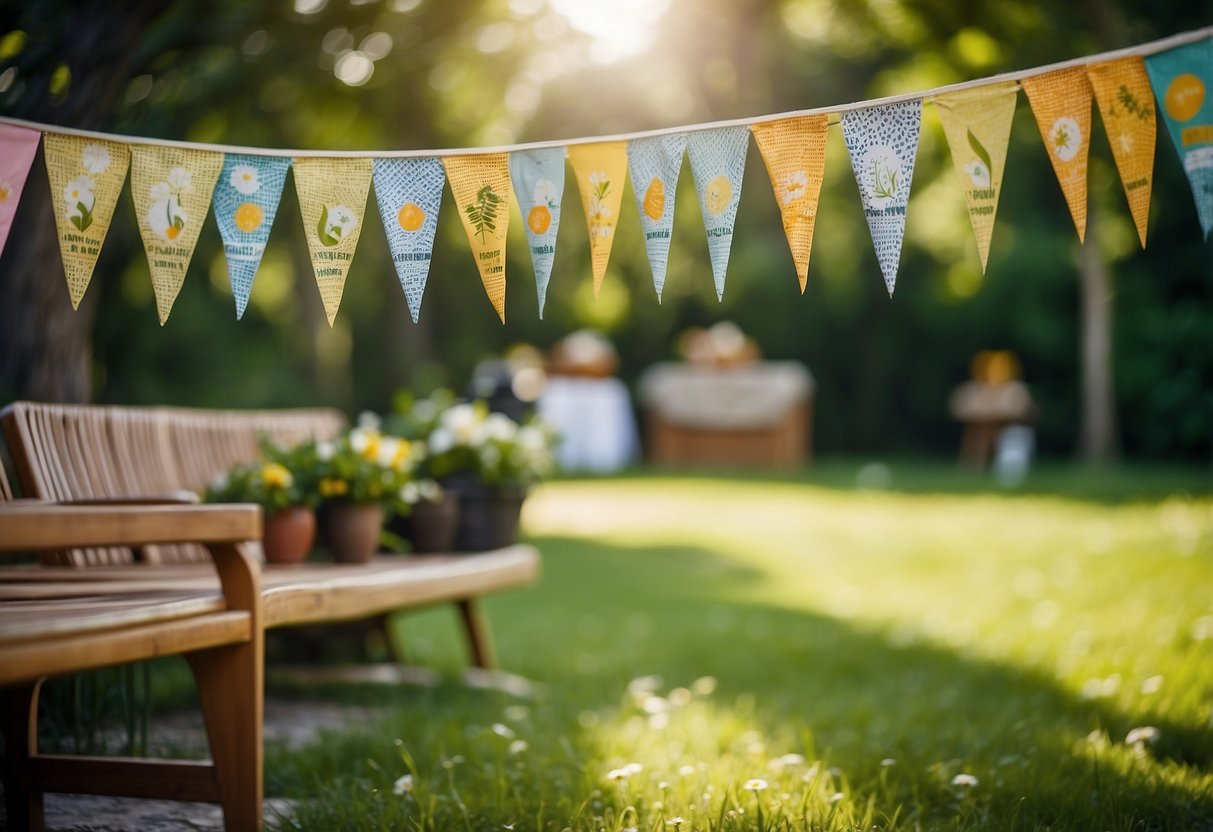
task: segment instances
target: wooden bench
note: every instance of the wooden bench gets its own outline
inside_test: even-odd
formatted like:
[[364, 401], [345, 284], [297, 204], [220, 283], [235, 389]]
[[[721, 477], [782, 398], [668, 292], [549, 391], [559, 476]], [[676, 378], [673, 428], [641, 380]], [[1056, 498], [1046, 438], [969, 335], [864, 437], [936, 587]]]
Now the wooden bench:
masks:
[[[55, 582], [6, 581], [0, 588], [0, 725], [4, 741], [3, 777], [9, 830], [42, 829], [44, 792], [66, 792], [220, 802], [228, 830], [258, 830], [262, 821], [263, 603], [257, 558], [262, 516], [257, 506], [63, 506], [8, 500], [7, 485], [0, 471], [0, 553], [59, 550], [71, 547], [132, 546], [190, 541], [203, 544], [213, 561], [211, 580], [193, 588], [175, 588], [149, 583], [114, 586], [96, 582], [92, 593], [60, 593]], [[183, 761], [39, 754], [37, 724], [39, 691], [45, 678], [169, 655], [184, 655], [195, 675], [213, 761]]]
[[[212, 479], [235, 463], [256, 459], [260, 437], [286, 444], [309, 437], [330, 438], [345, 428], [344, 416], [330, 409], [240, 411], [69, 405], [17, 402], [0, 411], [0, 417], [21, 488], [26, 496], [53, 501], [169, 498], [183, 491], [200, 493]], [[458, 607], [474, 663], [485, 668], [495, 664], [485, 622], [475, 603], [480, 596], [533, 583], [539, 574], [539, 555], [532, 546], [520, 545], [472, 555], [382, 556], [367, 565], [317, 564], [263, 567], [264, 627], [273, 628], [372, 618], [427, 604], [452, 601]], [[195, 564], [203, 555], [196, 547], [166, 549], [77, 549], [46, 559], [43, 564], [90, 568], [47, 571], [68, 590], [87, 593], [92, 582], [103, 579], [141, 580], [150, 578], [173, 590], [196, 589], [213, 580]], [[156, 569], [134, 570], [125, 567], [135, 564], [157, 564]]]

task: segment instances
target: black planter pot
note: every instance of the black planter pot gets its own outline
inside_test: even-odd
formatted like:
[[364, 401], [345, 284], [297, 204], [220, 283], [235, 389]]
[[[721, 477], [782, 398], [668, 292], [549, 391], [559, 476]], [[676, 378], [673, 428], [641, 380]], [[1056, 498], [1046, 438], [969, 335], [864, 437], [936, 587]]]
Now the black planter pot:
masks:
[[390, 523], [391, 531], [411, 543], [412, 551], [417, 554], [454, 551], [460, 516], [459, 495], [453, 491], [444, 490], [442, 499], [437, 502], [422, 500], [414, 505], [409, 515], [394, 517]]
[[517, 542], [521, 508], [526, 496], [526, 489], [518, 485], [493, 486], [486, 484], [471, 476], [461, 474], [451, 476], [443, 481], [443, 488], [458, 495], [460, 519], [454, 545], [456, 551], [481, 551], [500, 548]]

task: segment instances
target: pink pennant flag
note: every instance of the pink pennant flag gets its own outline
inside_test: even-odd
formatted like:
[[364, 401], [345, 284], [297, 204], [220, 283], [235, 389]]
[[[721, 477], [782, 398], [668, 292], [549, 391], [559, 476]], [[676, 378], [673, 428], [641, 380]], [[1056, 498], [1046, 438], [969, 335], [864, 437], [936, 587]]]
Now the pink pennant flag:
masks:
[[31, 167], [41, 135], [40, 132], [0, 123], [0, 254], [2, 254], [28, 173]]

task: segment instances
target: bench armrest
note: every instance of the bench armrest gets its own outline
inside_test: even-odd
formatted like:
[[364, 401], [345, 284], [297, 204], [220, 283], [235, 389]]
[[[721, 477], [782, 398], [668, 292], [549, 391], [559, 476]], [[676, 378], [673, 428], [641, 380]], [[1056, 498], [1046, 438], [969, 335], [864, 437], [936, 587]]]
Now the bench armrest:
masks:
[[262, 512], [258, 506], [239, 504], [209, 505], [75, 505], [31, 502], [19, 502], [0, 505], [0, 551], [32, 551], [79, 547], [128, 546], [184, 542], [211, 543], [236, 543], [260, 539], [262, 535]]

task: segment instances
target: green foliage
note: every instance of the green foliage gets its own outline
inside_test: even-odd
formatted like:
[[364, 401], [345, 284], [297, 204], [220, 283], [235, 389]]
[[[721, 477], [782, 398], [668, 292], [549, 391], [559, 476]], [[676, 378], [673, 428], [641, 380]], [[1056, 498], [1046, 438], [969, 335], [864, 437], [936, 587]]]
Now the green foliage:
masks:
[[971, 129], [967, 129], [967, 138], [970, 145], [976, 155], [985, 165], [987, 170], [993, 172], [994, 169], [988, 152], [974, 134]]
[[256, 462], [236, 465], [209, 485], [204, 496], [205, 501], [221, 503], [254, 503], [260, 505], [268, 514], [291, 507], [303, 505], [315, 505], [313, 494], [304, 486], [303, 469], [297, 456], [281, 451], [275, 457]]
[[463, 207], [476, 231], [476, 235], [484, 242], [486, 238], [486, 232], [492, 232], [496, 230], [497, 211], [504, 200], [493, 191], [491, 185], [486, 185], [478, 191], [475, 203]]

